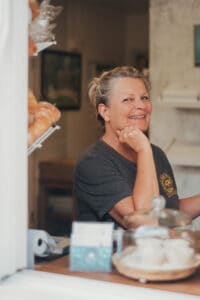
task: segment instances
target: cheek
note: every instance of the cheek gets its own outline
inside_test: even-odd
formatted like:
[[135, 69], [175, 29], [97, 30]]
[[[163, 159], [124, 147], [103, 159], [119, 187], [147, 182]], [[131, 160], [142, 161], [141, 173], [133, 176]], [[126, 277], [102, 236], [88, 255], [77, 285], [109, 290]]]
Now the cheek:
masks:
[[116, 105], [112, 107], [111, 106], [110, 112], [110, 116], [112, 120], [114, 118], [115, 120], [119, 118], [123, 115], [123, 111], [121, 107]]
[[150, 116], [152, 112], [152, 104], [150, 103], [148, 103], [146, 107], [146, 111]]

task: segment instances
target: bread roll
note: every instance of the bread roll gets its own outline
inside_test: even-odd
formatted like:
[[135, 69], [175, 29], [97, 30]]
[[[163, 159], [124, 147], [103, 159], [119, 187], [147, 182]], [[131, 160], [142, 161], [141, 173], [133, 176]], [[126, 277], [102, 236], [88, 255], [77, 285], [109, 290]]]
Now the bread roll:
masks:
[[35, 120], [31, 126], [29, 127], [28, 132], [28, 146], [32, 145], [33, 142], [38, 138], [51, 126], [51, 122], [50, 119], [49, 119], [44, 116], [37, 116], [36, 115]]
[[29, 113], [28, 116], [28, 128], [34, 123], [35, 119], [35, 115], [31, 113]]
[[31, 89], [29, 89], [28, 94], [28, 126], [29, 126], [34, 122], [35, 118], [35, 114], [38, 108], [38, 102], [33, 93]]
[[40, 113], [44, 113], [44, 114], [48, 115], [52, 122], [52, 124], [56, 122], [60, 119], [61, 114], [59, 110], [53, 105], [50, 103], [44, 101], [39, 103], [39, 109]]
[[42, 102], [38, 102], [33, 93], [31, 89], [29, 89], [28, 98], [28, 146], [32, 145], [35, 141], [37, 139], [51, 126], [56, 122], [58, 121], [61, 115], [60, 111], [53, 105], [50, 103], [44, 101]]
[[35, 96], [34, 95], [32, 90], [30, 88], [28, 91], [28, 108], [29, 110], [34, 109], [38, 106], [38, 102]]

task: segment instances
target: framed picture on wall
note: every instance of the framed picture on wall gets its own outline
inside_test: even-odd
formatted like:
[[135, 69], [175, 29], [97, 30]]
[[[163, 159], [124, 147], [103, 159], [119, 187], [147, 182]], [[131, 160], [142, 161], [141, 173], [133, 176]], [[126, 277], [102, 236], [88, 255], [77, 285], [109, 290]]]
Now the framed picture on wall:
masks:
[[73, 109], [80, 109], [81, 95], [81, 56], [80, 54], [62, 51], [52, 50], [44, 50], [41, 55], [41, 92], [43, 100], [48, 101], [53, 104], [54, 104], [60, 109], [64, 109], [68, 110]]
[[195, 66], [200, 66], [200, 25], [195, 25], [194, 28], [194, 60]]
[[144, 75], [146, 76], [148, 72], [149, 64], [148, 53], [149, 52], [145, 51], [134, 49], [132, 52], [132, 66], [134, 67]]
[[99, 76], [103, 71], [107, 71], [110, 70], [115, 67], [117, 66], [113, 64], [99, 63], [91, 63], [93, 62], [89, 63], [88, 68], [88, 81], [92, 80], [94, 78], [92, 77]]

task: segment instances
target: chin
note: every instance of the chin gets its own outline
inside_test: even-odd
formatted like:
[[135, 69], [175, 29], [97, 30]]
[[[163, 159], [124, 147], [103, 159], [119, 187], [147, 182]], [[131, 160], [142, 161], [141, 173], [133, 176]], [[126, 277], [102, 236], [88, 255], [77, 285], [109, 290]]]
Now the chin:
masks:
[[149, 124], [145, 123], [146, 124], [142, 123], [144, 124], [138, 124], [138, 126], [143, 133], [144, 131], [144, 133], [148, 131], [149, 129]]
[[147, 126], [138, 126], [139, 129], [144, 133], [148, 131], [149, 127]]

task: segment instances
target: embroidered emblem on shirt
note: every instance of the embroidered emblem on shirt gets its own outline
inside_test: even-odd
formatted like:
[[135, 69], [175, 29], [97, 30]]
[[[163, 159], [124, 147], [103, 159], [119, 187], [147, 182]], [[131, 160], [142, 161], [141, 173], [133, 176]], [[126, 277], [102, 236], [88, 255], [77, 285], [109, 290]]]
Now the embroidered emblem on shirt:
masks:
[[172, 178], [166, 173], [162, 173], [160, 176], [160, 182], [163, 189], [167, 195], [167, 196], [171, 198], [172, 196], [177, 195], [177, 192], [174, 186], [174, 183]]

